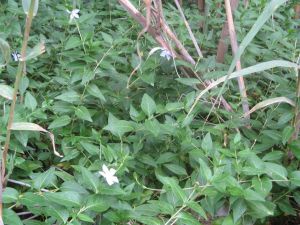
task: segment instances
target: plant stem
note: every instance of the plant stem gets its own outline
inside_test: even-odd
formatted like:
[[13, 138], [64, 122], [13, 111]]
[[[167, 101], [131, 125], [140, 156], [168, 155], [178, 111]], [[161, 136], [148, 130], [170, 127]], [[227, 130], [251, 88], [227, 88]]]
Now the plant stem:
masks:
[[[293, 123], [294, 129], [294, 131], [290, 141], [295, 140], [298, 138], [300, 127], [300, 76], [300, 69], [298, 69], [297, 74], [297, 81], [296, 98], [295, 104], [294, 119]], [[300, 58], [299, 56], [299, 60], [300, 62]]]
[[[225, 0], [225, 5], [227, 18], [229, 34], [230, 38], [233, 57], [235, 56], [238, 50], [238, 46], [236, 34], [234, 25], [232, 12], [231, 7], [230, 0]], [[245, 84], [243, 77], [238, 77], [238, 84], [240, 92], [242, 103], [243, 112], [248, 115], [247, 116], [246, 119], [250, 120], [250, 115], [247, 114], [247, 113], [249, 112], [249, 107], [246, 89]], [[239, 59], [236, 63], [236, 70], [238, 71], [242, 69], [240, 60]]]
[[25, 60], [26, 52], [29, 36], [32, 21], [35, 2], [35, 0], [31, 0], [30, 8], [28, 14], [26, 18], [26, 21], [24, 35], [21, 52], [21, 59], [20, 59], [17, 72], [14, 87], [13, 97], [10, 109], [9, 117], [8, 121], [6, 138], [4, 148], [2, 155], [2, 160], [1, 171], [3, 189], [5, 186], [5, 176], [6, 160], [8, 152], [10, 142], [11, 132], [11, 128], [14, 118], [14, 113], [16, 105], [17, 95], [21, 78], [22, 77], [22, 73], [25, 66]]

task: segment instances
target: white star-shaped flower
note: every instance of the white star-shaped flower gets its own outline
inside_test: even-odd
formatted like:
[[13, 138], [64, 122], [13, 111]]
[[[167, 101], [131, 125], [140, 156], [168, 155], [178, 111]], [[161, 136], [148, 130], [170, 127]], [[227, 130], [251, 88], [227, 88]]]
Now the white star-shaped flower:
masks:
[[169, 61], [172, 57], [173, 59], [171, 52], [170, 51], [166, 49], [162, 49], [161, 54], [160, 52], [160, 56], [167, 59]]
[[15, 60], [15, 62], [20, 60], [21, 56], [17, 51], [14, 51], [11, 55], [11, 56], [13, 60], [14, 62]]
[[106, 165], [103, 165], [102, 167], [102, 171], [99, 171], [100, 175], [104, 177], [106, 180], [106, 181], [110, 186], [114, 184], [115, 183], [119, 183], [118, 177], [114, 176], [116, 172], [116, 170], [112, 168], [110, 169], [108, 169]]
[[79, 14], [80, 10], [78, 9], [74, 9], [71, 11], [67, 10], [67, 11], [70, 15], [70, 21], [72, 21], [74, 19], [78, 19], [79, 18]]

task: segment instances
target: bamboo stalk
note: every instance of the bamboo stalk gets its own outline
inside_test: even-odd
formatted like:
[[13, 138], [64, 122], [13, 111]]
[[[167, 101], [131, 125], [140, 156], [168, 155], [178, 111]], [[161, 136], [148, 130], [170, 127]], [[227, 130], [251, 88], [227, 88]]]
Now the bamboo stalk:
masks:
[[19, 86], [22, 75], [23, 70], [25, 67], [25, 60], [26, 52], [29, 36], [32, 21], [35, 2], [35, 0], [31, 0], [30, 8], [28, 14], [26, 18], [26, 21], [24, 35], [21, 52], [21, 58], [19, 62], [14, 88], [12, 103], [11, 102], [9, 117], [8, 121], [6, 138], [3, 152], [2, 153], [2, 163], [1, 168], [2, 184], [4, 188], [5, 186], [5, 179], [6, 161], [10, 142], [11, 132], [11, 128], [14, 118], [14, 114]]
[[174, 0], [175, 3], [179, 11], [182, 18], [187, 29], [191, 39], [194, 45], [198, 55], [201, 58], [203, 58], [203, 55], [198, 44], [192, 31], [187, 20], [186, 19], [182, 9], [178, 1], [179, 0]]
[[[231, 7], [230, 2], [230, 0], [225, 0], [225, 4], [227, 19], [229, 34], [231, 43], [231, 47], [233, 55], [234, 56], [235, 56], [238, 50], [238, 45], [233, 19]], [[247, 113], [249, 112], [249, 107], [246, 89], [245, 84], [243, 77], [238, 77], [238, 84], [242, 101], [242, 106], [244, 114], [248, 114], [246, 119], [250, 119], [250, 115]], [[238, 71], [242, 69], [240, 60], [239, 59], [236, 63], [236, 70]]]

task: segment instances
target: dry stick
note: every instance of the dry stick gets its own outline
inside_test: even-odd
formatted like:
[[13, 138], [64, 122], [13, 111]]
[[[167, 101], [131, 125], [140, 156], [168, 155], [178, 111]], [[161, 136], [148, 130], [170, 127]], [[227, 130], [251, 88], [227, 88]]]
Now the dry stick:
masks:
[[[217, 54], [216, 58], [217, 62], [222, 63], [223, 63], [225, 58], [225, 54], [227, 53], [228, 49], [227, 37], [229, 37], [229, 32], [228, 23], [229, 22], [225, 21], [224, 25], [223, 25], [221, 33], [221, 37], [220, 37], [217, 50]], [[233, 11], [235, 11], [238, 5], [238, 0], [231, 0], [230, 2], [232, 12]]]
[[[11, 179], [8, 179], [8, 182], [16, 184], [22, 186], [32, 188], [32, 186], [30, 184], [23, 182]], [[39, 190], [43, 191], [41, 192], [51, 192], [48, 190], [43, 188]]]
[[[160, 19], [161, 27], [163, 27], [166, 33], [174, 42], [180, 53], [186, 61], [191, 63], [193, 65], [197, 64], [196, 63], [192, 57], [189, 54], [182, 44], [178, 39], [174, 33], [172, 31], [165, 21], [164, 17], [163, 16], [161, 0], [156, 0], [157, 4], [158, 4], [161, 17]], [[224, 107], [227, 111], [231, 112], [233, 111], [232, 108], [226, 100], [221, 95], [220, 99]], [[208, 80], [204, 82], [208, 85], [212, 82]]]
[[24, 35], [21, 52], [21, 59], [19, 62], [14, 88], [12, 103], [10, 109], [9, 118], [7, 127], [7, 131], [5, 143], [3, 152], [2, 157], [2, 164], [1, 169], [2, 183], [4, 186], [5, 182], [5, 176], [6, 160], [8, 152], [10, 140], [11, 132], [11, 128], [13, 121], [14, 117], [14, 113], [16, 104], [17, 94], [23, 70], [25, 66], [25, 61], [24, 61], [26, 54], [26, 50], [29, 37], [29, 34], [31, 26], [33, 16], [33, 12], [35, 0], [32, 0], [30, 6], [29, 12], [26, 18], [26, 21]]
[[[139, 22], [142, 27], [146, 27], [147, 25], [147, 21], [145, 17], [139, 12], [129, 0], [118, 0], [119, 2], [128, 13], [138, 22]], [[159, 32], [156, 31], [153, 26], [149, 25], [147, 31], [156, 41], [159, 45], [168, 50], [171, 51], [171, 50], [168, 44], [162, 37]]]
[[[118, 0], [119, 2], [130, 15], [138, 22], [139, 22], [142, 27], [145, 27], [147, 23], [146, 19], [132, 4], [129, 0]], [[175, 34], [173, 33], [169, 27], [165, 25], [164, 27], [166, 32], [169, 36], [175, 43], [180, 52], [182, 57], [185, 61], [189, 62], [194, 65], [197, 63], [194, 60], [189, 54], [181, 43], [177, 38]], [[149, 25], [147, 32], [153, 37], [160, 46], [168, 50], [173, 53], [174, 51], [162, 37], [160, 33], [159, 32], [155, 30], [153, 26]], [[221, 95], [221, 101], [224, 107], [227, 111], [232, 111], [231, 107]], [[208, 84], [212, 83], [210, 81], [206, 81], [207, 85]]]
[[177, 7], [184, 22], [190, 36], [193, 43], [195, 47], [199, 57], [202, 58], [203, 58], [203, 55], [198, 44], [192, 31], [189, 25], [189, 24], [186, 19], [182, 9], [178, 1], [179, 0], [174, 0], [175, 3]]
[[[228, 26], [229, 30], [229, 34], [231, 43], [232, 53], [233, 51], [233, 56], [235, 56], [238, 50], [238, 46], [235, 29], [233, 19], [230, 3], [230, 0], [225, 0], [225, 5], [227, 17]], [[238, 77], [238, 83], [242, 101], [242, 106], [244, 114], [249, 112], [249, 106], [247, 96], [246, 89], [243, 77], [241, 76], [242, 77]], [[236, 63], [236, 70], [238, 71], [242, 69], [240, 60], [239, 59]], [[250, 115], [249, 114], [246, 118], [246, 119], [250, 119]]]

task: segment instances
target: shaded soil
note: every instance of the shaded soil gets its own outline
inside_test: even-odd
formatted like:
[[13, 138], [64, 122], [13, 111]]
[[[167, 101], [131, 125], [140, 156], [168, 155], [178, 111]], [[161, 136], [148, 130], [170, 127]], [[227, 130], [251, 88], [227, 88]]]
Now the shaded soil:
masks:
[[269, 225], [300, 225], [300, 217], [298, 216], [279, 216], [281, 217], [276, 217], [271, 219]]

